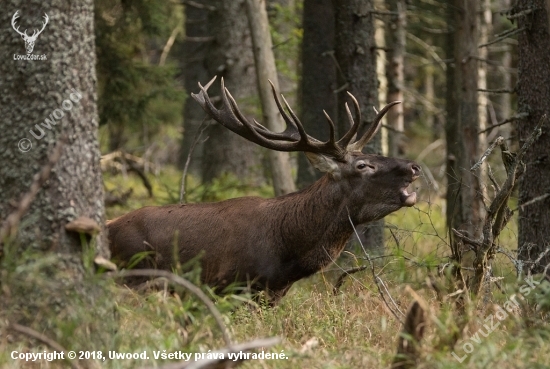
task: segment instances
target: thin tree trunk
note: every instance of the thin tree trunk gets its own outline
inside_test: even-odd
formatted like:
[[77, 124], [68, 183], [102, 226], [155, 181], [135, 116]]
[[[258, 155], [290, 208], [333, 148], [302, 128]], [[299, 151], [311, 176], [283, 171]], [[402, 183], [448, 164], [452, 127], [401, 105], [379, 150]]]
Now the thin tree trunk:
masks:
[[477, 173], [472, 173], [469, 169], [479, 158], [479, 145], [478, 82], [477, 52], [479, 40], [478, 33], [478, 2], [474, 0], [456, 0], [449, 6], [450, 20], [455, 30], [450, 36], [448, 44], [452, 49], [447, 51], [453, 60], [447, 67], [447, 121], [446, 128], [447, 150], [447, 167], [446, 171], [448, 184], [447, 199], [447, 227], [464, 230], [472, 237], [477, 237], [480, 233], [482, 210], [480, 183]]
[[[378, 85], [376, 71], [376, 51], [374, 37], [374, 17], [370, 11], [373, 7], [373, 1], [351, 0], [333, 0], [335, 12], [335, 57], [342, 72], [338, 82], [338, 129], [341, 134], [349, 129], [349, 124], [346, 118], [344, 103], [347, 99], [346, 91], [350, 92], [358, 99], [362, 114], [362, 121], [359, 129], [363, 131], [373, 121], [375, 114], [373, 107], [379, 107], [378, 92]], [[384, 243], [383, 234], [383, 220], [370, 223], [366, 226], [365, 238], [368, 248], [382, 248]], [[379, 134], [365, 147], [366, 152], [381, 154], [381, 140]]]
[[[387, 102], [398, 101], [403, 101], [404, 69], [404, 60], [406, 41], [406, 0], [390, 0], [388, 3], [390, 11], [398, 13], [392, 17], [388, 23], [387, 35], [389, 48], [387, 73], [388, 87]], [[403, 134], [399, 132], [404, 132], [404, 109], [403, 104], [399, 104], [390, 110], [387, 114], [387, 124], [395, 130], [388, 133], [389, 141], [389, 148], [388, 152], [389, 156], [394, 157], [401, 156], [405, 151], [405, 144]]]
[[[269, 80], [273, 85], [279, 94], [279, 86], [272, 46], [271, 36], [269, 30], [269, 23], [264, 0], [246, 0], [248, 17], [254, 50], [254, 56], [257, 74], [257, 82], [261, 100], [264, 120], [269, 130], [276, 132], [280, 132], [284, 131], [284, 124], [281, 115], [273, 98]], [[295, 186], [292, 178], [289, 153], [270, 150], [268, 154], [270, 163], [274, 190], [276, 196], [287, 194], [295, 191]]]
[[[323, 109], [332, 117], [336, 117], [336, 98], [333, 91], [336, 87], [336, 66], [334, 58], [334, 14], [331, 0], [304, 0], [303, 19], [302, 25], [303, 29], [303, 34], [301, 56], [301, 63], [302, 67], [299, 98], [301, 108], [300, 117], [306, 131], [312, 136], [324, 141], [328, 140], [328, 127], [322, 113]], [[323, 174], [313, 168], [304, 154], [300, 153], [298, 157], [298, 170], [297, 181], [298, 187], [302, 188], [312, 183]]]
[[[377, 54], [376, 63], [377, 77], [379, 84], [379, 101], [387, 101], [388, 85], [388, 79], [386, 73], [386, 67], [388, 55], [388, 52], [386, 48], [386, 42], [385, 38], [386, 32], [385, 28], [386, 28], [384, 20], [379, 18], [375, 18], [375, 43], [377, 47]], [[383, 155], [389, 155], [389, 130], [385, 128], [380, 129], [381, 141], [381, 151]], [[376, 0], [374, 2], [377, 9], [384, 9], [384, 0]], [[383, 119], [383, 123], [387, 125], [387, 114]], [[383, 48], [387, 51], [382, 51]]]

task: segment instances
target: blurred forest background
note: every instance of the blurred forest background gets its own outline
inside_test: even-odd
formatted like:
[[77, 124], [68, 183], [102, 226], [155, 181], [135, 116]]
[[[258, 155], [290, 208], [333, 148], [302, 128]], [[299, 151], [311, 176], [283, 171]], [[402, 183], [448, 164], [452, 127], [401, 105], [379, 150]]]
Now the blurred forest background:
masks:
[[[347, 131], [345, 104], [348, 90], [358, 99], [362, 112], [361, 131], [369, 125], [378, 110], [390, 101], [403, 101], [387, 114], [381, 131], [365, 151], [414, 160], [422, 165], [423, 175], [414, 185], [420, 202], [363, 228], [334, 267], [298, 283], [277, 308], [253, 310], [253, 302], [243, 295], [216, 296], [206, 285], [201, 287], [215, 302], [237, 343], [268, 336], [284, 337], [274, 350], [287, 352], [288, 360], [243, 363], [249, 368], [362, 368], [393, 367], [448, 368], [541, 368], [549, 366], [548, 293], [526, 294], [499, 327], [489, 331], [486, 321], [534, 275], [544, 285], [550, 263], [550, 137], [545, 115], [550, 113], [550, 4], [545, 0], [260, 0], [266, 11], [279, 87], [312, 137], [329, 139], [323, 109], [337, 122], [337, 132]], [[209, 119], [190, 95], [217, 75], [211, 96], [218, 96], [220, 76], [246, 116], [265, 122], [259, 90], [261, 69], [250, 32], [251, 18], [263, 20], [241, 0], [87, 0], [72, 10], [69, 4], [45, 5], [31, 1], [26, 6], [7, 1], [2, 14], [2, 56], [23, 52], [23, 42], [9, 25], [14, 12], [21, 8], [23, 28], [30, 28], [47, 12], [51, 20], [35, 47], [49, 52], [52, 65], [6, 60], [0, 62], [3, 90], [0, 188], [2, 283], [4, 304], [0, 319], [0, 366], [9, 368], [31, 367], [9, 358], [11, 350], [38, 352], [56, 343], [67, 349], [138, 352], [146, 350], [205, 352], [225, 345], [209, 312], [190, 292], [147, 291], [145, 295], [121, 287], [94, 272], [94, 264], [109, 269], [104, 239], [92, 244], [82, 233], [57, 236], [56, 232], [86, 208], [97, 225], [145, 205], [214, 201], [248, 195], [270, 197], [302, 189], [320, 177], [301, 152], [289, 154], [290, 166], [280, 169], [270, 153]], [[71, 83], [84, 94], [82, 116], [67, 113], [68, 123], [49, 129], [28, 154], [21, 154], [16, 147], [22, 133], [41, 121], [69, 95], [64, 91]], [[49, 197], [39, 191], [58, 159], [75, 180], [75, 199], [61, 191]], [[89, 358], [73, 367], [135, 367], [161, 364], [165, 361], [106, 361]], [[99, 132], [64, 162], [56, 142], [75, 142], [75, 134]], [[57, 218], [56, 204], [66, 201], [76, 210]], [[56, 244], [73, 259], [52, 255]], [[80, 26], [71, 26], [70, 14], [78, 11]], [[197, 271], [181, 274], [198, 285]], [[27, 230], [40, 223], [41, 237]], [[486, 328], [481, 342], [469, 338]], [[53, 362], [41, 367], [62, 367], [69, 364]], [[406, 309], [415, 300], [421, 312]], [[54, 52], [76, 46], [61, 57]], [[402, 322], [399, 354], [394, 359]], [[67, 37], [64, 28], [81, 35]], [[51, 181], [46, 191], [56, 191]], [[414, 349], [402, 348], [405, 341]]]

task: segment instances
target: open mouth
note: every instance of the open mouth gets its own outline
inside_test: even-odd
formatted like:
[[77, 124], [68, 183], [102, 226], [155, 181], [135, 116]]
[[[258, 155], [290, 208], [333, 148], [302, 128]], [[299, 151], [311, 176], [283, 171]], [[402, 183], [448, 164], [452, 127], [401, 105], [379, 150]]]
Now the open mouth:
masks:
[[412, 181], [406, 184], [401, 190], [400, 195], [401, 201], [404, 207], [405, 206], [410, 207], [416, 204], [417, 196], [416, 192], [413, 192], [409, 193], [408, 191], [408, 187], [409, 189], [411, 183], [418, 177], [416, 176], [414, 177], [413, 177]]

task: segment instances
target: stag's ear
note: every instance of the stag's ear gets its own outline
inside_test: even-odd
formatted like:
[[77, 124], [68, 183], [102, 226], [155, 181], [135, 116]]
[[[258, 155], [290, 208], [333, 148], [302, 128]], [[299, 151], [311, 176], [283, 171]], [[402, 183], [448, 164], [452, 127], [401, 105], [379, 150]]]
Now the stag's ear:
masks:
[[333, 158], [317, 153], [305, 152], [306, 155], [310, 163], [319, 171], [329, 173], [336, 177], [340, 177], [340, 168], [337, 163]]

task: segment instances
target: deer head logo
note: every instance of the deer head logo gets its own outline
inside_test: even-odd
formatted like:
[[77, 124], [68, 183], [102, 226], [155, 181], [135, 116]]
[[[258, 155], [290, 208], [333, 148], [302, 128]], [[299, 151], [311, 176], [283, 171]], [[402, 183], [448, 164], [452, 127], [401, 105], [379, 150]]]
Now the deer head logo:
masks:
[[27, 54], [31, 54], [33, 50], [37, 37], [42, 33], [49, 21], [48, 15], [45, 12], [43, 25], [41, 30], [39, 31], [35, 29], [31, 36], [27, 35], [26, 28], [24, 32], [19, 32], [19, 25], [16, 29], [16, 19], [19, 18], [19, 11], [15, 11], [17, 12], [13, 15], [11, 23], [13, 28], [16, 32], [20, 34], [24, 41]]

